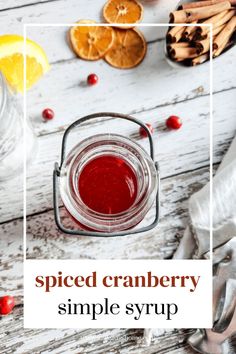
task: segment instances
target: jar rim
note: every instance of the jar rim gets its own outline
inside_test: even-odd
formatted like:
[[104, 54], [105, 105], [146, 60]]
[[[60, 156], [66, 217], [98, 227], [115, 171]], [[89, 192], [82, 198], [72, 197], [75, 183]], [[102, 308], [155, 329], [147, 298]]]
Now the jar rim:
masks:
[[[85, 139], [74, 147], [68, 154], [62, 165], [60, 180], [60, 189], [62, 200], [67, 210], [72, 216], [76, 220], [82, 225], [94, 230], [111, 232], [116, 231], [117, 227], [121, 227], [118, 223], [124, 224], [124, 227], [135, 222], [135, 218], [139, 217], [143, 215], [142, 219], [150, 208], [154, 202], [157, 190], [157, 179], [155, 166], [154, 162], [143, 147], [129, 138], [116, 134], [98, 134]], [[126, 210], [116, 214], [105, 214], [99, 213], [91, 209], [84, 203], [79, 200], [79, 196], [74, 194], [72, 177], [77, 181], [77, 177], [75, 169], [82, 166], [84, 160], [88, 161], [88, 158], [94, 154], [105, 154], [105, 148], [109, 150], [113, 155], [117, 153], [127, 158], [126, 162], [131, 161], [136, 164], [136, 168], [139, 168], [139, 178], [143, 178], [140, 183], [140, 187], [139, 194], [135, 199], [134, 203]], [[102, 230], [97, 230], [100, 226]]]

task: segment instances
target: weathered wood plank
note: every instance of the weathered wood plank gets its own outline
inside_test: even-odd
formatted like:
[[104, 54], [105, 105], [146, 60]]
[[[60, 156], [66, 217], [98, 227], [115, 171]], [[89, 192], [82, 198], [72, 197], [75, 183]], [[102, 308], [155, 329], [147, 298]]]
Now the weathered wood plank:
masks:
[[[149, 53], [144, 63], [152, 70], [139, 70], [124, 72], [117, 71], [100, 62], [86, 64], [74, 59], [73, 54], [65, 43], [65, 28], [55, 30], [44, 28], [39, 30], [30, 30], [30, 35], [44, 46], [52, 62], [59, 61], [53, 68], [51, 72], [29, 95], [30, 108], [29, 112], [33, 119], [36, 130], [39, 136], [61, 130], [79, 115], [88, 113], [88, 107], [104, 110], [115, 109], [128, 113], [144, 110], [148, 111], [137, 115], [144, 120], [155, 123], [158, 152], [157, 157], [161, 159], [163, 177], [207, 165], [208, 157], [205, 151], [207, 141], [206, 134], [201, 135], [206, 126], [204, 121], [208, 118], [207, 98], [197, 99], [195, 104], [190, 102], [152, 110], [157, 105], [171, 104], [208, 93], [208, 83], [205, 74], [205, 66], [196, 69], [193, 80], [193, 70], [190, 77], [187, 71], [177, 72], [168, 68], [164, 61], [162, 41], [149, 46]], [[144, 347], [139, 343], [144, 331], [138, 330], [113, 329], [109, 330], [39, 330], [23, 329], [23, 308], [19, 305], [12, 314], [0, 320], [0, 352], [5, 354], [18, 353], [93, 353], [148, 354], [155, 353], [182, 354], [193, 353], [186, 344], [186, 332], [181, 330], [170, 331], [154, 341], [150, 347]], [[141, 237], [118, 239], [111, 252], [120, 247], [115, 257], [122, 258], [157, 258], [170, 256], [177, 244], [176, 234], [181, 235], [187, 222], [187, 199], [192, 192], [205, 184], [208, 178], [207, 168], [164, 180], [163, 187], [165, 202], [162, 206], [163, 216], [158, 232], [145, 236], [145, 243]], [[28, 252], [30, 257], [71, 258], [80, 256], [84, 258], [107, 258], [104, 253], [108, 255], [112, 246], [102, 240], [97, 243], [93, 240], [64, 237], [55, 230], [51, 211], [29, 218], [28, 227], [29, 247]], [[95, 7], [93, 0], [71, 0], [69, 7], [66, 0], [58, 1], [6, 0], [0, 9], [42, 2], [42, 4], [0, 12], [1, 30], [5, 32], [19, 33], [22, 29], [22, 22], [72, 22], [80, 18], [93, 18], [99, 20], [99, 11], [104, 1], [98, 0]], [[0, 292], [10, 292], [16, 295], [22, 295], [22, 222], [18, 220], [0, 226]], [[50, 176], [52, 164], [58, 157], [58, 149], [62, 134], [54, 135], [39, 139], [39, 158], [29, 175], [29, 186], [30, 212], [51, 207], [51, 193]], [[215, 161], [219, 162], [235, 131], [235, 90], [215, 96]], [[5, 200], [0, 209], [2, 221], [21, 215], [22, 179], [18, 180], [0, 187], [1, 200]], [[233, 71], [233, 58], [232, 52], [214, 63], [215, 73], [214, 87], [216, 91], [227, 90], [235, 86]], [[81, 88], [81, 94], [76, 92], [78, 84], [86, 77], [88, 72], [97, 70], [106, 86], [112, 76], [114, 81], [108, 93], [99, 88], [105, 99], [101, 102], [97, 96]], [[192, 121], [188, 129], [177, 137], [172, 134], [168, 136], [163, 128], [164, 117], [174, 113], [179, 114], [187, 117]], [[145, 22], [167, 22], [169, 12], [177, 1], [169, 1], [159, 0], [158, 5], [145, 10]], [[58, 119], [44, 126], [39, 119], [39, 113], [47, 104], [56, 109]], [[144, 31], [148, 40], [159, 39], [163, 37], [165, 30], [156, 31], [147, 27]], [[121, 128], [121, 132], [135, 139], [138, 138], [134, 128]], [[137, 81], [145, 96], [132, 88]], [[78, 138], [85, 136], [88, 127], [83, 126]], [[183, 157], [189, 146], [193, 146], [188, 157]], [[94, 127], [101, 132], [104, 126], [99, 124]], [[157, 100], [154, 91], [160, 93]], [[84, 105], [78, 109], [78, 101]], [[155, 80], [159, 80], [157, 86], [153, 85]], [[55, 86], [59, 88], [53, 96]], [[124, 95], [120, 95], [125, 86]], [[120, 103], [116, 97], [122, 97]], [[157, 76], [151, 75], [156, 70]], [[65, 100], [69, 104], [65, 108]], [[63, 105], [59, 102], [64, 98]], [[167, 167], [169, 163], [173, 170]]]
[[[144, 235], [139, 235], [109, 239], [102, 239], [87, 237], [67, 236], [58, 231], [55, 224], [52, 211], [47, 212], [29, 217], [27, 221], [27, 245], [29, 258], [46, 259], [76, 259], [78, 258], [91, 259], [160, 259], [170, 257], [178, 243], [178, 238], [182, 236], [185, 227], [188, 221], [188, 200], [190, 195], [207, 183], [209, 176], [208, 168], [204, 168], [199, 170], [168, 178], [162, 181], [161, 206], [161, 218], [159, 226], [154, 230]], [[22, 219], [6, 223], [0, 226], [1, 239], [0, 240], [0, 256], [1, 262], [0, 266], [1, 274], [0, 283], [3, 291], [10, 290], [14, 291], [19, 288], [22, 281], [21, 274], [22, 270], [21, 266], [22, 258]], [[148, 223], [153, 216], [155, 210], [151, 210], [145, 222]], [[65, 223], [69, 223], [68, 216], [62, 211]]]
[[[29, 258], [46, 259], [75, 259], [79, 258], [90, 259], [108, 259], [112, 258], [121, 259], [156, 259], [169, 258], [177, 246], [179, 237], [181, 237], [188, 220], [188, 215], [187, 211], [188, 203], [188, 199], [191, 194], [207, 183], [209, 176], [208, 169], [206, 168], [200, 170], [169, 178], [162, 182], [161, 220], [157, 229], [147, 234], [113, 239], [98, 239], [87, 237], [66, 236], [58, 231], [55, 225], [52, 210], [42, 214], [29, 217], [27, 221], [27, 246]], [[21, 295], [23, 291], [22, 286], [23, 281], [22, 248], [23, 242], [22, 235], [23, 231], [22, 220], [21, 219], [6, 223], [0, 226], [0, 293], [11, 293], [15, 295]], [[154, 215], [152, 209], [146, 222]], [[67, 216], [64, 221], [69, 221]]]
[[[0, 10], [8, 9], [11, 8], [11, 10], [5, 11], [0, 11], [1, 33], [8, 33], [10, 28], [12, 33], [19, 33], [19, 31], [23, 31], [22, 24], [25, 23], [38, 23], [42, 24], [51, 23], [73, 23], [81, 19], [92, 19], [98, 22], [104, 22], [101, 10], [106, 0], [96, 0], [96, 5], [93, 0], [70, 0], [70, 4], [68, 7], [68, 1], [66, 0], [51, 1], [45, 0], [38, 1], [32, 0], [8, 0], [1, 3]], [[176, 5], [178, 1], [176, 0], [170, 0], [167, 2], [164, 0], [159, 0], [156, 6], [144, 5], [144, 12], [143, 23], [166, 23], [169, 19], [169, 13]], [[55, 32], [51, 32], [50, 29], [42, 29], [43, 33], [47, 33], [48, 42], [46, 48], [57, 39], [64, 38], [65, 29], [60, 28]], [[148, 28], [144, 31], [146, 36], [149, 40], [153, 39], [152, 32]], [[158, 38], [163, 38], [166, 29], [158, 30]], [[34, 4], [31, 6], [19, 7], [25, 4], [26, 5]]]
[[[197, 67], [192, 71], [187, 70], [178, 70], [170, 68], [163, 56], [163, 42], [151, 44], [146, 58], [140, 66], [128, 72], [122, 71], [112, 68], [103, 61], [95, 62], [85, 62], [77, 59], [66, 61], [53, 65], [51, 70], [27, 96], [28, 113], [32, 120], [37, 135], [58, 131], [72, 122], [78, 117], [91, 113], [107, 110], [130, 113], [148, 110], [154, 107], [168, 105], [207, 94], [209, 90], [209, 68], [208, 64]], [[233, 63], [231, 52], [216, 60], [214, 75], [214, 91], [218, 92], [224, 90], [235, 87], [235, 75], [232, 67]], [[56, 118], [46, 125], [42, 122], [41, 113], [45, 106], [52, 107], [56, 113]], [[89, 72], [95, 72], [99, 75], [100, 83], [94, 87], [89, 87], [84, 83]]]
[[[99, 259], [159, 259], [166, 258], [171, 256], [178, 243], [178, 237], [182, 236], [185, 227], [188, 221], [188, 199], [192, 194], [206, 184], [209, 179], [209, 172], [208, 167], [200, 170], [169, 178], [162, 181], [161, 204], [161, 219], [157, 228], [145, 234], [124, 237], [103, 239], [88, 237], [69, 236], [63, 234], [57, 230], [52, 211], [28, 218], [27, 229], [27, 236], [28, 258], [46, 258], [70, 259], [72, 258]], [[146, 225], [151, 222], [154, 216], [155, 210], [153, 207], [142, 224]], [[62, 209], [63, 221], [68, 226], [71, 224], [70, 219], [65, 211]]]
[[[158, 42], [150, 44], [147, 56], [143, 62], [139, 66], [132, 70], [127, 71], [115, 69], [110, 66], [102, 60], [95, 62], [88, 62], [77, 59], [61, 62], [53, 65], [51, 70], [27, 96], [27, 110], [35, 129], [37, 135], [41, 135], [60, 130], [75, 120], [75, 118], [81, 116], [91, 113], [103, 111], [113, 111], [129, 113], [145, 111], [160, 106], [168, 105], [189, 99], [205, 95], [209, 92], [209, 64], [195, 68], [191, 74], [191, 80], [189, 70], [180, 70], [172, 69], [165, 60], [163, 52], [163, 42]], [[45, 106], [53, 108], [56, 113], [56, 118], [48, 124], [44, 124], [41, 117], [41, 112]], [[232, 75], [227, 79], [220, 77], [217, 83], [217, 90], [227, 89], [234, 85]], [[89, 72], [96, 72], [99, 76], [99, 84], [93, 87], [87, 86], [85, 82]], [[225, 64], [221, 67], [226, 67], [230, 64], [231, 60], [227, 55], [224, 60]]]
[[[160, 162], [162, 178], [178, 173], [199, 168], [208, 164], [209, 158], [209, 132], [208, 128], [209, 122], [208, 116], [209, 110], [209, 97], [202, 97], [193, 100], [166, 107], [160, 107], [157, 109], [135, 115], [144, 121], [148, 121], [152, 123], [155, 129], [154, 138], [156, 149], [156, 159]], [[34, 164], [29, 168], [27, 181], [28, 191], [28, 213], [30, 214], [52, 208], [52, 171], [54, 162], [59, 160], [60, 148], [62, 134], [53, 134], [38, 138], [39, 152]], [[236, 126], [235, 117], [236, 104], [235, 99], [235, 91], [234, 90], [220, 93], [215, 96], [214, 119], [214, 162], [219, 162], [227, 148], [234, 134]], [[74, 132], [71, 136], [71, 146], [90, 135], [111, 131], [128, 136], [142, 144], [144, 148], [148, 148], [148, 143], [146, 139], [140, 140], [137, 133], [137, 128], [132, 124], [121, 121], [111, 120], [108, 125], [105, 121], [90, 126], [84, 125], [78, 132]], [[22, 210], [22, 189], [21, 180], [18, 179], [17, 183], [13, 180], [0, 185], [1, 204], [0, 209], [0, 218], [2, 222], [14, 218], [21, 216]], [[171, 114], [178, 114], [183, 117], [184, 124], [181, 130], [176, 132], [167, 132], [164, 125], [165, 118]], [[227, 107], [227, 117], [226, 114], [225, 107]]]
[[51, 1], [59, 1], [57, 0], [3, 0], [5, 1], [1, 1], [0, 7], [0, 11], [9, 11], [10, 9], [14, 9], [19, 8], [24, 6], [37, 5], [37, 4], [46, 2]]
[[[47, 0], [42, 0], [35, 5], [14, 9], [15, 5], [21, 5], [24, 0], [16, 1], [9, 0], [4, 2], [3, 6], [7, 8], [10, 4], [14, 8], [10, 11], [4, 11], [0, 12], [1, 29], [2, 33], [9, 33], [9, 28], [11, 28], [11, 33], [19, 33], [23, 31], [22, 23], [32, 24], [36, 23], [44, 25], [49, 24], [72, 23], [82, 18], [89, 19], [93, 19], [99, 22], [102, 22], [101, 10], [105, 0], [97, 0], [95, 5], [93, 0], [70, 0], [70, 5], [69, 7], [66, 0], [55, 0], [51, 1]], [[67, 29], [62, 27], [53, 28], [47, 27], [34, 28], [28, 27], [28, 36], [41, 44], [46, 50], [51, 62], [68, 59], [72, 59], [74, 56], [66, 43], [66, 33]], [[177, 4], [179, 0], [169, 0], [168, 2], [164, 0], [160, 0], [154, 6], [148, 5], [144, 5], [144, 15], [143, 24], [167, 23], [169, 20], [169, 14]], [[164, 38], [166, 31], [165, 27], [154, 28], [150, 27], [142, 28], [142, 29], [148, 41]], [[35, 2], [35, 0], [25, 0], [28, 5], [30, 1]], [[163, 45], [160, 49], [163, 53]], [[224, 66], [219, 64], [222, 68]]]
[[[112, 249], [113, 258], [156, 258], [170, 255], [177, 244], [176, 234], [181, 235], [187, 222], [187, 200], [192, 193], [202, 187], [208, 180], [208, 168], [170, 178], [163, 181], [162, 194], [162, 218], [160, 226], [153, 235], [147, 237], [139, 235], [118, 240], [112, 240], [113, 244], [107, 245], [111, 240], [70, 237], [62, 235], [55, 229], [51, 211], [28, 219], [28, 252], [31, 257], [44, 258], [110, 258]], [[125, 353], [137, 353], [149, 354], [154, 353], [183, 354], [192, 352], [186, 344], [186, 332], [174, 330], [167, 333], [154, 341], [150, 347], [141, 346], [142, 330], [93, 330], [89, 329], [79, 331], [71, 329], [55, 330], [36, 330], [30, 329], [24, 330], [22, 324], [22, 307], [17, 307], [14, 314], [2, 319], [2, 325], [0, 329], [0, 338], [4, 339], [0, 347], [0, 351], [9, 354], [17, 348], [18, 353], [45, 353], [108, 353], [114, 352]], [[9, 288], [13, 294], [22, 294], [21, 286], [22, 282], [22, 240], [21, 236], [23, 223], [19, 220], [1, 226], [0, 255], [1, 262], [0, 283], [4, 285], [0, 291], [9, 293]]]
[[15, 352], [19, 354], [40, 354], [38, 353], [56, 354], [69, 353], [73, 354], [81, 353], [88, 354], [92, 353], [97, 354], [111, 353], [130, 354], [150, 354], [154, 353], [183, 354], [189, 354], [193, 353], [186, 343], [186, 338], [193, 331], [179, 330], [169, 330], [158, 338], [154, 339], [151, 346], [147, 347], [142, 344], [142, 340], [143, 330], [127, 329], [86, 329], [82, 330], [66, 329], [62, 329], [58, 330], [54, 329], [45, 330], [23, 329], [23, 308], [19, 307], [15, 309], [14, 314], [2, 319], [1, 321], [0, 334], [1, 341], [0, 348], [1, 353], [7, 354], [11, 354]]
[[[28, 94], [28, 113], [32, 118], [37, 134], [43, 134], [50, 131], [56, 131], [62, 127], [68, 125], [76, 116], [96, 110], [109, 109], [124, 110], [128, 113], [175, 102], [195, 97], [204, 94], [209, 91], [209, 72], [207, 64], [191, 70], [191, 80], [189, 70], [176, 70], [169, 67], [164, 58], [164, 41], [154, 43], [149, 45], [147, 58], [139, 67], [125, 72], [109, 67], [105, 62], [101, 61], [90, 63], [76, 59], [66, 42], [66, 28], [46, 28], [29, 28], [30, 37], [39, 42], [45, 49], [51, 62], [59, 61], [58, 65], [53, 65], [51, 72]], [[235, 86], [233, 71], [233, 58], [236, 48], [214, 61], [214, 90], [219, 91], [228, 89]], [[45, 22], [49, 21], [49, 12], [33, 10], [27, 15], [28, 8], [22, 15], [10, 17], [2, 18], [3, 25], [7, 23], [6, 32], [10, 26], [13, 32], [19, 32], [19, 23], [32, 21]], [[55, 109], [57, 117], [46, 129], [41, 120], [41, 112], [45, 105]], [[83, 83], [90, 71], [96, 71], [100, 77], [100, 84], [95, 88], [84, 87]], [[160, 38], [160, 32], [164, 33], [165, 29], [150, 27], [145, 29], [148, 40]], [[55, 11], [55, 3], [47, 3], [32, 7], [49, 6], [54, 8], [53, 18], [57, 18], [62, 2], [57, 3], [57, 11]], [[70, 11], [75, 11], [73, 5], [78, 7], [78, 2], [71, 4]], [[162, 11], [152, 10], [162, 16]], [[61, 11], [61, 16], [66, 16], [65, 11]], [[135, 100], [136, 107], [132, 106]], [[152, 22], [148, 18], [146, 22]], [[13, 21], [10, 25], [8, 20]], [[112, 83], [109, 77], [113, 78]], [[111, 85], [109, 89], [108, 83]]]
[[[153, 232], [143, 236], [141, 235], [113, 240], [72, 237], [64, 236], [56, 229], [51, 211], [29, 218], [27, 231], [28, 237], [28, 253], [29, 257], [40, 259], [45, 258], [94, 258], [100, 259], [113, 258], [149, 258], [156, 259], [170, 256], [177, 245], [178, 239], [182, 234], [188, 220], [187, 207], [189, 196], [204, 185], [209, 179], [208, 168], [163, 180], [162, 192], [161, 221], [157, 229]], [[43, 330], [23, 329], [22, 307], [18, 306], [11, 315], [1, 319], [0, 334], [1, 342], [0, 351], [6, 354], [14, 352], [26, 354], [37, 353], [97, 353], [109, 353], [113, 352], [145, 354], [158, 353], [179, 354], [192, 353], [186, 343], [186, 333], [182, 331], [169, 331], [163, 336], [154, 340], [150, 347], [142, 347], [141, 342], [143, 330], [83, 330], [79, 331], [71, 329], [49, 330]], [[1, 235], [0, 244], [0, 293], [11, 293], [15, 295], [22, 295], [23, 272], [22, 257], [22, 219], [1, 225], [0, 230]], [[17, 303], [22, 304], [22, 297]]]
[[[189, 69], [177, 70], [170, 67], [165, 60], [163, 51], [164, 41], [149, 44], [147, 56], [141, 65], [132, 70], [124, 71], [112, 68], [102, 60], [95, 62], [87, 62], [77, 59], [73, 59], [54, 64], [51, 70], [27, 95], [27, 108], [28, 114], [31, 118], [35, 131], [39, 135], [55, 132], [67, 126], [78, 117], [91, 113], [106, 110], [130, 113], [148, 110], [152, 108], [171, 104], [205, 95], [209, 92], [209, 65], [207, 64], [194, 68], [190, 73]], [[235, 87], [235, 78], [232, 53], [236, 53], [236, 46], [233, 51], [219, 58], [214, 65], [214, 91], [218, 92]], [[53, 108], [56, 113], [56, 118], [47, 125], [42, 122], [41, 113], [45, 106]], [[99, 76], [99, 84], [93, 88], [86, 85], [86, 79], [89, 72], [96, 72]]]

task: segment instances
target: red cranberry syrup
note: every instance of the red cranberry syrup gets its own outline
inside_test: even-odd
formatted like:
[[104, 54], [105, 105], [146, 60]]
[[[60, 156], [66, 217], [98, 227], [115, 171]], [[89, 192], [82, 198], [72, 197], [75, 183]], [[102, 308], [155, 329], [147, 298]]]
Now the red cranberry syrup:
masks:
[[82, 201], [91, 209], [97, 212], [109, 215], [110, 214], [115, 214], [123, 212], [129, 209], [133, 204], [137, 195], [137, 179], [133, 170], [127, 162], [122, 158], [110, 155], [106, 155], [95, 158], [87, 163], [82, 170], [79, 177], [78, 184], [79, 191]]

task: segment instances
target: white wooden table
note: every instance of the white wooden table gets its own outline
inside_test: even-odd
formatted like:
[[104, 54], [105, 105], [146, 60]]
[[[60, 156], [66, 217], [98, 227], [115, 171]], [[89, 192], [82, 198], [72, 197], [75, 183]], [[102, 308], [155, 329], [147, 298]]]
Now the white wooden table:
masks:
[[[123, 71], [112, 68], [102, 61], [90, 63], [78, 60], [66, 43], [66, 27], [28, 28], [28, 36], [41, 44], [47, 52], [51, 65], [51, 71], [28, 93], [27, 102], [28, 112], [37, 136], [38, 153], [28, 171], [27, 181], [28, 197], [27, 249], [29, 258], [73, 258], [104, 259], [109, 258], [158, 259], [171, 257], [188, 221], [187, 205], [189, 196], [204, 185], [209, 180], [209, 64], [194, 69], [174, 70], [167, 63], [164, 57], [164, 36], [166, 28], [147, 27], [142, 29], [148, 42], [148, 53], [143, 63], [133, 70]], [[62, 134], [66, 127], [78, 117], [98, 111], [114, 111], [131, 114], [153, 124], [156, 153], [156, 159], [160, 162], [162, 182], [162, 197], [161, 220], [159, 227], [147, 234], [109, 240], [65, 236], [56, 229], [53, 218], [52, 205], [52, 170], [54, 162], [58, 161]], [[0, 292], [18, 295], [19, 304], [13, 314], [0, 320], [0, 353], [12, 353], [163, 353], [176, 354], [192, 353], [186, 343], [186, 330], [169, 331], [154, 342], [148, 348], [141, 345], [142, 330], [68, 330], [23, 330], [22, 218], [22, 177], [0, 185], [0, 271]], [[82, 18], [100, 20], [100, 13], [104, 0], [7, 0], [0, 2], [0, 13], [1, 33], [22, 33], [22, 23], [70, 23]], [[235, 133], [236, 121], [235, 81], [236, 77], [235, 59], [236, 48], [214, 62], [214, 160], [215, 168], [219, 164]], [[91, 134], [114, 130], [135, 140], [147, 148], [147, 140], [140, 140], [135, 126], [114, 120], [106, 122], [98, 120], [94, 125], [82, 125], [80, 130], [72, 135], [71, 145]], [[176, 4], [176, 0], [159, 0], [156, 6], [145, 6], [144, 23], [168, 23], [168, 13]], [[164, 123], [166, 118], [172, 114], [180, 115], [185, 123], [179, 132], [167, 132]], [[45, 107], [52, 107], [56, 113], [55, 120], [44, 124], [40, 116]], [[94, 88], [83, 84], [90, 72], [96, 72], [101, 80]], [[148, 219], [154, 215], [152, 210]]]

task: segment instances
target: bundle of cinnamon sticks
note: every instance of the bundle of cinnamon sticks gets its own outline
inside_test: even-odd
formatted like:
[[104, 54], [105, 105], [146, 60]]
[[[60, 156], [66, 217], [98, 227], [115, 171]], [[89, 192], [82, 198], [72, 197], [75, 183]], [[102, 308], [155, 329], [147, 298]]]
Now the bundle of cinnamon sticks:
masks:
[[168, 55], [173, 61], [182, 62], [186, 65], [190, 65], [194, 66], [202, 63], [208, 60], [210, 56], [210, 38], [211, 32], [209, 24], [212, 24], [212, 41], [213, 47], [212, 49], [213, 57], [219, 56], [227, 47], [232, 45], [232, 38], [236, 30], [236, 0], [203, 0], [199, 1], [187, 3], [180, 6], [178, 10], [174, 11], [170, 14], [170, 23], [183, 24], [181, 23], [191, 24], [191, 26], [174, 26], [170, 28], [167, 34], [167, 49]]

